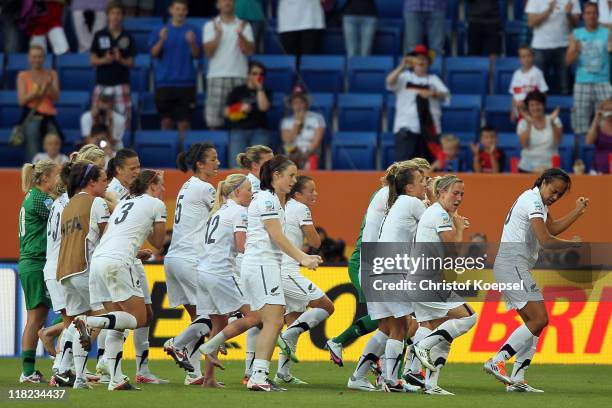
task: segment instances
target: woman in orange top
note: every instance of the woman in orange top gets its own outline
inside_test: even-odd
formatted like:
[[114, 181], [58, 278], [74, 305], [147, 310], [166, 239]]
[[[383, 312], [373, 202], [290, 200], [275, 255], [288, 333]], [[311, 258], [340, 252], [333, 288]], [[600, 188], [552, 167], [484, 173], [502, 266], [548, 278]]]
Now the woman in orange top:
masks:
[[40, 45], [32, 45], [29, 50], [28, 58], [31, 70], [19, 72], [17, 79], [17, 95], [19, 105], [23, 107], [22, 116], [19, 122], [22, 122], [31, 109], [36, 109], [36, 114], [24, 125], [26, 157], [26, 161], [30, 161], [33, 156], [41, 150], [43, 137], [48, 133], [55, 132], [63, 138], [58, 124], [55, 118], [56, 114], [55, 102], [59, 99], [60, 93], [57, 73], [53, 70], [44, 69], [45, 52]]

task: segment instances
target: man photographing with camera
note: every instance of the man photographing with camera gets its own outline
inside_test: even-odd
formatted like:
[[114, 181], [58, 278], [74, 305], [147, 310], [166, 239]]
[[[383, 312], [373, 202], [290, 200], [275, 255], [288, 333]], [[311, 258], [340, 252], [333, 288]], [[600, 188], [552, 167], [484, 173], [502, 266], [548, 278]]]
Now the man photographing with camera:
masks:
[[114, 111], [114, 95], [109, 92], [103, 92], [99, 97], [92, 105], [91, 110], [84, 113], [81, 117], [81, 134], [83, 138], [89, 136], [94, 125], [105, 125], [111, 132], [113, 145], [112, 147], [115, 152], [123, 148], [123, 144], [122, 140], [125, 130], [126, 122], [124, 117], [120, 114]]

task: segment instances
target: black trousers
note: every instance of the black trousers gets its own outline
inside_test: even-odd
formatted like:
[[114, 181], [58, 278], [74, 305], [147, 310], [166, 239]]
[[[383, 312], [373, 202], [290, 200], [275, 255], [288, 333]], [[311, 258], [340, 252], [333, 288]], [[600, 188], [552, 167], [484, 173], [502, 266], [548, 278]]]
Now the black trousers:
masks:
[[434, 160], [433, 156], [429, 150], [427, 143], [422, 134], [411, 132], [404, 128], [402, 128], [394, 135], [395, 143], [395, 160], [398, 161], [409, 160], [418, 157], [424, 158], [431, 162]]
[[318, 54], [323, 36], [324, 30], [316, 29], [311, 29], [307, 30], [303, 30], [280, 33], [280, 38], [282, 46], [286, 53], [297, 56], [312, 54]]

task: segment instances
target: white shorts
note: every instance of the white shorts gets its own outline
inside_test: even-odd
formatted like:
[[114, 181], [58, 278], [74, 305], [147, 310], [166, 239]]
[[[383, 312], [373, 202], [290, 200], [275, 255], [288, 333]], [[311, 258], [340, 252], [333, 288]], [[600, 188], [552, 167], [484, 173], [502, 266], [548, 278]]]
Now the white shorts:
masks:
[[92, 301], [104, 301], [121, 302], [126, 300], [133, 296], [143, 297], [143, 291], [140, 285], [140, 281], [133, 271], [133, 265], [127, 265], [123, 262], [111, 258], [101, 257], [96, 257], [92, 259], [90, 270], [90, 288]]
[[302, 312], [306, 311], [307, 306], [311, 301], [319, 299], [326, 295], [326, 294], [311, 281], [299, 273], [299, 266], [297, 271], [287, 271], [283, 270], [282, 277], [282, 282], [283, 290], [286, 302], [286, 313], [298, 312]]
[[177, 258], [172, 257], [170, 258], [166, 257], [164, 260], [164, 269], [166, 278], [167, 294], [170, 307], [174, 308], [181, 305], [196, 305], [199, 297], [197, 295], [198, 287], [197, 283], [198, 281], [197, 264], [196, 260]]
[[222, 275], [205, 272], [198, 270], [197, 315], [226, 315], [235, 312], [248, 303], [244, 296], [244, 293], [239, 284], [235, 276]]
[[509, 284], [521, 283], [523, 289], [517, 290], [503, 290], [502, 292], [507, 310], [515, 309], [520, 310], [526, 306], [527, 302], [532, 301], [543, 301], [544, 299], [542, 294], [530, 272], [526, 267], [517, 265], [512, 265], [508, 263], [496, 261], [494, 265], [494, 275], [497, 282]]
[[143, 294], [139, 297], [144, 297], [144, 304], [152, 304], [150, 292], [145, 272], [144, 267], [141, 261], [136, 260], [132, 267], [132, 271], [133, 277], [138, 281], [136, 282], [141, 288]]
[[281, 272], [280, 265], [263, 265], [247, 264], [243, 262], [241, 270], [241, 287], [243, 289], [246, 300], [253, 311], [261, 309], [265, 304], [276, 305], [286, 305], [282, 283]]
[[62, 279], [60, 283], [64, 292], [66, 308], [65, 306], [67, 316], [76, 316], [91, 310], [94, 311], [102, 309], [102, 305], [99, 303], [92, 304], [90, 297], [89, 280], [89, 272], [85, 272]]
[[367, 302], [367, 306], [368, 314], [373, 320], [377, 320], [388, 317], [392, 317], [399, 318], [412, 314], [414, 310], [412, 302], [390, 302]]
[[44, 280], [47, 288], [52, 302], [53, 311], [57, 313], [66, 308], [66, 304], [64, 292], [62, 285], [55, 279]]
[[421, 322], [439, 319], [445, 317], [449, 311], [458, 307], [464, 304], [463, 302], [413, 302], [414, 310], [417, 322]]

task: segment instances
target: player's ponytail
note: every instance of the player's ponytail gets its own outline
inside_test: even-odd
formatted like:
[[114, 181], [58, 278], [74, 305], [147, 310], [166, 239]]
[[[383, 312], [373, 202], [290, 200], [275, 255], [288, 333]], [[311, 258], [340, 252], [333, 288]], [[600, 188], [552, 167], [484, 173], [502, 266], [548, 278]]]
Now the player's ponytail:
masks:
[[254, 164], [261, 162], [261, 157], [265, 154], [272, 154], [273, 150], [269, 147], [264, 145], [255, 145], [247, 148], [244, 153], [239, 153], [236, 157], [236, 161], [239, 166], [244, 169], [251, 170]]
[[544, 183], [547, 184], [551, 183], [555, 179], [563, 181], [566, 185], [566, 188], [563, 194], [569, 190], [571, 186], [571, 179], [569, 175], [563, 170], [559, 168], [549, 168], [542, 173], [535, 181], [533, 187], [537, 187], [540, 188]]
[[434, 196], [438, 199], [442, 191], [448, 191], [454, 184], [459, 183], [463, 183], [463, 180], [452, 174], [448, 174], [450, 175], [439, 176], [434, 179], [433, 188]]
[[94, 163], [100, 160], [105, 158], [105, 152], [99, 147], [93, 144], [87, 144], [82, 147], [78, 152], [71, 153], [70, 158], [70, 162], [85, 161]]
[[227, 176], [225, 180], [220, 181], [217, 186], [217, 188], [214, 205], [209, 214], [209, 218], [224, 204], [232, 193], [242, 185], [247, 178], [244, 174], [232, 174]]
[[273, 174], [276, 172], [281, 173], [290, 166], [296, 166], [289, 158], [283, 155], [278, 155], [273, 158], [262, 165], [260, 173], [260, 178], [261, 182], [260, 186], [261, 190], [266, 190], [274, 193], [274, 189], [272, 185], [273, 178]]
[[207, 152], [215, 149], [214, 145], [207, 143], [200, 143], [198, 142], [191, 145], [187, 151], [180, 152], [177, 157], [176, 162], [178, 169], [185, 173], [191, 169], [195, 174], [197, 171], [197, 162], [206, 163], [206, 158]]
[[299, 175], [296, 180], [296, 182], [293, 186], [289, 194], [289, 197], [294, 198], [297, 193], [301, 193], [304, 189], [309, 181], [313, 181], [314, 180], [310, 177], [305, 175]]
[[411, 162], [412, 163], [407, 163], [401, 166], [395, 174], [393, 179], [393, 183], [389, 185], [389, 195], [387, 203], [386, 211], [389, 211], [399, 196], [405, 194], [405, 189], [406, 185], [414, 183], [416, 172], [420, 171], [417, 165]]
[[53, 199], [57, 199], [59, 197], [67, 191], [67, 186], [69, 182], [69, 177], [70, 173], [73, 163], [71, 162], [67, 162], [62, 165], [60, 172], [59, 179], [50, 195], [51, 195]]
[[151, 184], [158, 184], [161, 180], [158, 172], [154, 170], [146, 169], [141, 171], [134, 181], [132, 183], [129, 188], [130, 194], [133, 196], [139, 196], [145, 193], [148, 189]]
[[21, 187], [23, 192], [26, 193], [34, 186], [40, 185], [44, 176], [49, 176], [57, 166], [57, 163], [49, 159], [45, 159], [37, 162], [36, 164], [28, 163], [24, 164], [21, 171]]
[[431, 164], [424, 158], [418, 157], [410, 160], [410, 162], [411, 162], [417, 166], [420, 170], [424, 170], [424, 171], [432, 169], [431, 168]]

